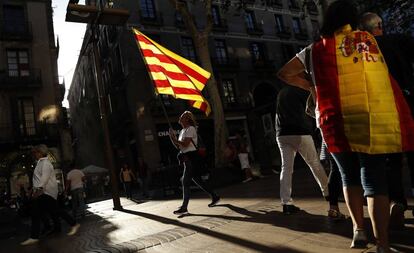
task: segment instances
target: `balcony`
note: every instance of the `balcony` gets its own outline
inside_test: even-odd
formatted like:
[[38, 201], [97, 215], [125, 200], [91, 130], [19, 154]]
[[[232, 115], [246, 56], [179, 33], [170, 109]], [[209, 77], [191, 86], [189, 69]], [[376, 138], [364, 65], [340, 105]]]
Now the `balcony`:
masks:
[[235, 69], [239, 68], [240, 64], [239, 63], [239, 59], [233, 56], [225, 58], [223, 57], [212, 57], [211, 60], [214, 68], [223, 69]]
[[0, 70], [0, 88], [40, 88], [42, 84], [41, 70], [39, 69], [30, 69], [27, 74], [28, 75], [20, 76], [15, 76], [11, 71], [5, 70]]
[[278, 37], [288, 39], [291, 37], [291, 32], [290, 27], [284, 26], [281, 30], [279, 26], [276, 26], [276, 33]]
[[213, 29], [214, 31], [223, 32], [227, 32], [228, 28], [227, 21], [224, 19], [220, 19], [220, 22], [217, 24], [213, 24]]
[[153, 17], [145, 16], [143, 16], [143, 14], [142, 10], [140, 10], [138, 11], [139, 15], [141, 24], [145, 25], [154, 26], [161, 26], [163, 25], [163, 21], [162, 14], [161, 12], [155, 12]]
[[302, 30], [294, 33], [295, 38], [299, 40], [308, 40], [309, 38], [307, 31], [308, 30], [303, 29]]
[[253, 26], [250, 26], [246, 24], [246, 32], [251, 35], [263, 35], [263, 30], [262, 25], [258, 23], [254, 23]]
[[32, 30], [32, 26], [30, 22], [28, 22], [21, 24], [6, 24], [4, 20], [0, 20], [0, 39], [2, 40], [15, 41], [31, 41], [33, 38]]

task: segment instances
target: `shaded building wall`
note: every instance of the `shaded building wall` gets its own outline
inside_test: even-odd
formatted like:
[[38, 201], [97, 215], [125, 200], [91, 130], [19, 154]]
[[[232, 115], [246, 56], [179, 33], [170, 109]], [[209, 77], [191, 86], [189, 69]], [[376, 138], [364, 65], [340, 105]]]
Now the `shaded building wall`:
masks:
[[[304, 19], [300, 19], [302, 11], [289, 9], [288, 1], [283, 1], [283, 8], [264, 8], [258, 3], [248, 8], [256, 14], [256, 22], [261, 28], [258, 33], [249, 33], [246, 29], [243, 13], [230, 12], [221, 14], [226, 21], [226, 26], [213, 29], [210, 39], [210, 56], [216, 58], [214, 40], [219, 39], [226, 41], [226, 48], [231, 64], [223, 65], [212, 63], [220, 91], [223, 97], [225, 112], [231, 135], [239, 130], [243, 131], [251, 144], [257, 161], [267, 166], [278, 165], [278, 152], [274, 140], [274, 124], [269, 127], [266, 122], [274, 120], [275, 105], [277, 93], [282, 84], [275, 76], [276, 71], [302, 48], [311, 42], [313, 32], [312, 21], [319, 23], [320, 15], [309, 15]], [[122, 27], [101, 27], [101, 41], [113, 41], [104, 46], [102, 58], [103, 72], [111, 73], [106, 84], [110, 103], [109, 114], [113, 149], [118, 162], [125, 161], [133, 164], [137, 156], [142, 156], [153, 169], [163, 163], [176, 161], [165, 161], [165, 157], [171, 160], [172, 155], [165, 156], [165, 152], [177, 152], [166, 147], [165, 134], [167, 120], [165, 119], [159, 106], [159, 100], [154, 95], [153, 87], [139, 52], [130, 28]], [[115, 1], [114, 8], [127, 8], [131, 15], [128, 21], [129, 26], [136, 27], [150, 37], [176, 53], [183, 54], [182, 39], [189, 36], [182, 27], [176, 23], [176, 14], [169, 2], [155, 1], [156, 19], [149, 22], [141, 16], [139, 1]], [[168, 100], [166, 105], [170, 121], [175, 123], [183, 110], [189, 108], [184, 101]], [[91, 136], [87, 136], [83, 142], [96, 142], [92, 145], [84, 145], [78, 155], [86, 156], [101, 153], [101, 145]], [[265, 61], [258, 65], [252, 61], [251, 43], [260, 43], [264, 47]], [[230, 104], [225, 102], [223, 80], [233, 79], [235, 102]], [[289, 27], [287, 33], [279, 34], [275, 26], [275, 14], [283, 16], [284, 25]], [[295, 35], [292, 26], [292, 16], [299, 19], [303, 29], [303, 34]], [[73, 120], [79, 134], [83, 134], [82, 122], [88, 113], [83, 112], [78, 120]], [[197, 18], [197, 25], [202, 27], [204, 22], [198, 5], [191, 10]], [[80, 79], [74, 78], [71, 87], [71, 92], [83, 85]], [[206, 118], [199, 112], [195, 112], [201, 123], [208, 122], [212, 118]], [[82, 69], [78, 63], [74, 76], [81, 74]], [[80, 106], [72, 102], [71, 111], [77, 111]], [[205, 139], [214, 139], [211, 132], [207, 131]], [[86, 65], [94, 64], [90, 58], [86, 58]], [[87, 117], [91, 118], [99, 113], [95, 111]], [[101, 130], [96, 130], [92, 134], [98, 134]], [[94, 126], [101, 127], [95, 121]], [[210, 123], [205, 123], [207, 130]]]

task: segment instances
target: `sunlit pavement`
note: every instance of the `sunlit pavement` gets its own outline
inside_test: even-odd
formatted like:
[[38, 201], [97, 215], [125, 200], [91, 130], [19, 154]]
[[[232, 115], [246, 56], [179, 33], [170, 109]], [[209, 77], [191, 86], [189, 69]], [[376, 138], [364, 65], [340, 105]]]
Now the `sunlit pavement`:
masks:
[[[28, 236], [29, 231], [23, 231], [13, 238], [0, 241], [0, 253], [19, 252], [45, 253], [96, 252], [106, 253], [111, 252], [232, 252], [375, 252], [371, 229], [369, 232], [371, 244], [367, 250], [349, 250], [352, 233], [352, 227], [350, 219], [343, 221], [332, 221], [326, 216], [328, 205], [320, 196], [317, 186], [308, 169], [300, 169], [295, 172], [293, 183], [295, 204], [304, 211], [288, 216], [282, 214], [278, 196], [279, 189], [278, 176], [274, 175], [244, 184], [233, 185], [217, 190], [223, 199], [216, 207], [210, 208], [206, 205], [211, 201], [201, 192], [195, 192], [189, 206], [189, 214], [183, 217], [177, 217], [171, 213], [180, 205], [181, 200], [152, 200], [141, 204], [122, 198], [123, 211], [112, 211], [112, 200], [91, 204], [89, 210], [90, 214], [82, 221], [79, 233], [71, 237], [65, 235], [66, 229], [62, 234], [43, 238], [38, 244], [24, 247], [18, 244]], [[406, 252], [414, 252], [414, 219], [410, 212], [406, 212], [406, 227], [403, 231], [391, 232], [391, 242], [394, 247]], [[346, 213], [344, 202], [339, 207]], [[414, 204], [412, 198], [409, 203]]]

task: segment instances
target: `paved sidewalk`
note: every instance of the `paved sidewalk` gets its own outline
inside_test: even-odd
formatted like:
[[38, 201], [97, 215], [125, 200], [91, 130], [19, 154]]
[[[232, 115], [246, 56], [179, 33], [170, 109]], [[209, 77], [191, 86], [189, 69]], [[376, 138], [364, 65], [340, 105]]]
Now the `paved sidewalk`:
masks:
[[[252, 182], [230, 186], [219, 190], [222, 200], [216, 207], [208, 208], [209, 199], [201, 192], [195, 192], [189, 206], [190, 214], [183, 217], [177, 217], [171, 213], [180, 205], [181, 200], [155, 200], [139, 204], [122, 198], [123, 212], [112, 210], [112, 201], [108, 200], [91, 204], [89, 210], [90, 214], [83, 220], [79, 233], [71, 237], [64, 234], [42, 239], [39, 244], [23, 247], [18, 245], [28, 234], [28, 225], [24, 225], [17, 237], [6, 240], [0, 240], [0, 252], [32, 253], [113, 252], [145, 252], [149, 253], [164, 252], [305, 252], [376, 252], [372, 244], [368, 250], [349, 250], [352, 233], [352, 225], [350, 220], [335, 222], [326, 217], [327, 204], [321, 197], [315, 181], [308, 169], [300, 169], [294, 173], [294, 185], [295, 203], [305, 211], [289, 216], [282, 215], [278, 196], [279, 189], [278, 176], [274, 175]], [[407, 252], [414, 252], [414, 219], [410, 213], [406, 212], [406, 228], [402, 231], [391, 233], [391, 241], [394, 247]], [[341, 202], [341, 211], [346, 211], [345, 205]], [[368, 233], [372, 243], [372, 232]]]

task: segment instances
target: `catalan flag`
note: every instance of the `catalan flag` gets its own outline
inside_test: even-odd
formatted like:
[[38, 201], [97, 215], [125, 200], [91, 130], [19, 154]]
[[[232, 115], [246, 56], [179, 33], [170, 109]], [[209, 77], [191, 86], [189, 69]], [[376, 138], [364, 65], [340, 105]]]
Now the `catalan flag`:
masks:
[[188, 100], [192, 107], [202, 110], [208, 116], [211, 111], [210, 105], [202, 95], [201, 91], [202, 91], [211, 74], [202, 68], [190, 61], [174, 53], [155, 42], [137, 30], [133, 28], [133, 30], [137, 44], [140, 49], [158, 94], [165, 94], [173, 96], [174, 98]]

